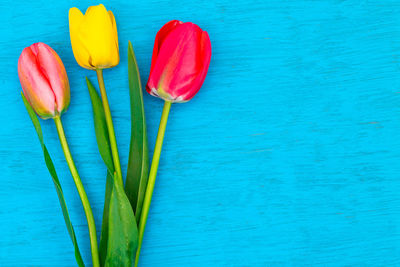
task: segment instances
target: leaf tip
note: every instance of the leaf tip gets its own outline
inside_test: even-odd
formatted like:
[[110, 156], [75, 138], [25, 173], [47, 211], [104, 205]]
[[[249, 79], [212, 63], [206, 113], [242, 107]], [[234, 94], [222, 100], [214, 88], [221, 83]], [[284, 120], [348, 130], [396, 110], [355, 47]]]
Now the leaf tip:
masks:
[[131, 41], [128, 41], [128, 57], [129, 55], [135, 53], [133, 51], [133, 47]]

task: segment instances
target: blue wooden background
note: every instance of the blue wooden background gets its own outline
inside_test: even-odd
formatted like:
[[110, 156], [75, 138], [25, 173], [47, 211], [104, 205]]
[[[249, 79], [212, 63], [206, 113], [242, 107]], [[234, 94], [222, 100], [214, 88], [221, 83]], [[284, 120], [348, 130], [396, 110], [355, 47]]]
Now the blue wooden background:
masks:
[[[208, 76], [200, 93], [189, 103], [172, 106], [152, 205], [142, 251], [141, 266], [400, 266], [400, 3], [396, 1], [226, 1], [121, 1], [103, 1], [115, 14], [119, 33], [121, 61], [116, 68], [105, 71], [105, 78], [114, 119], [123, 168], [126, 173], [130, 131], [130, 120], [127, 81], [127, 40], [133, 43], [144, 84], [147, 80], [155, 34], [164, 23], [172, 19], [195, 22], [208, 32], [212, 41], [213, 55]], [[19, 94], [21, 89], [17, 74], [17, 60], [23, 48], [40, 40], [53, 47], [63, 60], [70, 79], [72, 99], [70, 108], [63, 118], [71, 148], [94, 210], [98, 229], [101, 220], [105, 182], [105, 168], [99, 155], [94, 134], [89, 96], [84, 80], [85, 74], [95, 81], [95, 72], [80, 68], [74, 60], [69, 40], [68, 11], [72, 5], [84, 10], [96, 1], [33, 1], [1, 0], [0, 33], [0, 160], [1, 164], [0, 211], [0, 266], [74, 266], [73, 248], [66, 231], [55, 191], [43, 160], [38, 141]], [[52, 121], [41, 121], [46, 141], [62, 183], [85, 260], [90, 263], [90, 252], [83, 210], [63, 156]], [[150, 147], [152, 153], [163, 102], [146, 94], [144, 98]]]

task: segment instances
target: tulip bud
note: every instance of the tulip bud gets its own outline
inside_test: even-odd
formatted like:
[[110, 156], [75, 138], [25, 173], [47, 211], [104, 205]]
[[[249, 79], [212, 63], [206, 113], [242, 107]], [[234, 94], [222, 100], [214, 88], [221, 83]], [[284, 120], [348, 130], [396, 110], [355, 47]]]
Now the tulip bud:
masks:
[[74, 56], [79, 65], [88, 69], [102, 69], [116, 66], [119, 62], [119, 50], [117, 28], [114, 16], [111, 11], [107, 11], [103, 4], [99, 4], [101, 5], [89, 7], [84, 16], [80, 10], [74, 7], [69, 10], [69, 15], [70, 37]]
[[208, 34], [195, 24], [189, 22], [185, 23], [177, 20], [173, 20], [164, 25], [159, 31], [156, 36], [153, 52], [150, 74], [146, 89], [150, 94], [171, 102], [185, 102], [190, 100], [200, 89], [205, 79], [208, 69], [211, 57], [211, 44]]
[[70, 101], [70, 90], [68, 78], [63, 64], [57, 53], [50, 47], [43, 43], [35, 43], [23, 50], [19, 58], [18, 65], [18, 73], [23, 91], [26, 98], [32, 107], [39, 116], [44, 119], [53, 118], [65, 112], [69, 105]]

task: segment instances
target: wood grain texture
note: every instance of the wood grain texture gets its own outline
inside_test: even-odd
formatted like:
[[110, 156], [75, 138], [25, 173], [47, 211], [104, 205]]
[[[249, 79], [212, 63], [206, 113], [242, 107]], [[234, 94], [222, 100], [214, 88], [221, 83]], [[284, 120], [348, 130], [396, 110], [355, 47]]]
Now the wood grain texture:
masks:
[[[115, 68], [104, 72], [124, 170], [126, 174], [130, 131], [129, 99], [127, 75], [127, 46], [130, 39], [135, 50], [143, 82], [147, 81], [154, 38], [157, 31], [165, 22], [175, 18], [196, 23], [209, 32], [213, 48], [213, 55], [208, 76], [201, 91], [191, 102], [172, 107], [150, 214], [141, 256], [141, 266], [400, 266], [400, 74], [400, 1], [225, 1], [120, 1], [103, 1], [117, 18], [122, 62]], [[41, 41], [53, 47], [63, 60], [70, 79], [72, 97], [71, 106], [63, 118], [70, 145], [94, 210], [99, 231], [102, 212], [106, 170], [98, 152], [94, 132], [89, 95], [84, 80], [85, 74], [95, 81], [95, 73], [80, 68], [74, 60], [69, 40], [68, 9], [74, 5], [83, 10], [94, 3], [90, 1], [37, 1], [1, 0], [0, 33], [0, 86], [0, 160], [1, 164], [0, 211], [0, 266], [74, 266], [73, 248], [64, 225], [56, 194], [42, 158], [40, 146], [19, 95], [20, 87], [17, 74], [17, 60], [22, 49], [34, 42]], [[59, 173], [84, 260], [90, 262], [90, 250], [83, 210], [59, 145], [55, 128], [51, 121], [42, 121], [45, 140]], [[144, 98], [151, 156], [163, 103], [145, 93]]]

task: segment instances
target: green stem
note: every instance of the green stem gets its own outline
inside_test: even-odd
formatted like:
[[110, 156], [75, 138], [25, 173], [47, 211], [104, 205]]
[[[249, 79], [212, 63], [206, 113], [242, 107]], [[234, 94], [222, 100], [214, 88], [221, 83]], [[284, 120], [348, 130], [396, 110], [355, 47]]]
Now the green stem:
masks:
[[105, 87], [102, 70], [101, 69], [97, 69], [96, 71], [99, 85], [102, 99], [103, 106], [105, 114], [106, 122], [109, 134], [109, 137], [112, 154], [114, 166], [115, 166], [116, 177], [116, 181], [120, 183], [121, 187], [125, 186], [124, 185], [122, 177], [121, 167], [119, 157], [117, 145], [114, 128], [113, 124], [109, 105]]
[[71, 173], [73, 178], [80, 197], [82, 202], [88, 224], [90, 239], [92, 256], [93, 266], [98, 267], [100, 266], [99, 262], [99, 258], [97, 241], [95, 224], [93, 215], [91, 207], [85, 191], [72, 157], [65, 135], [61, 120], [59, 116], [54, 118], [54, 119], [62, 148]]
[[139, 229], [138, 246], [135, 259], [135, 267], [138, 267], [139, 258], [143, 237], [147, 219], [151, 202], [153, 192], [156, 178], [162, 146], [166, 127], [169, 113], [171, 105], [171, 102], [165, 101], [162, 114], [155, 146], [148, 182], [143, 203], [142, 212], [140, 219], [139, 225]]

